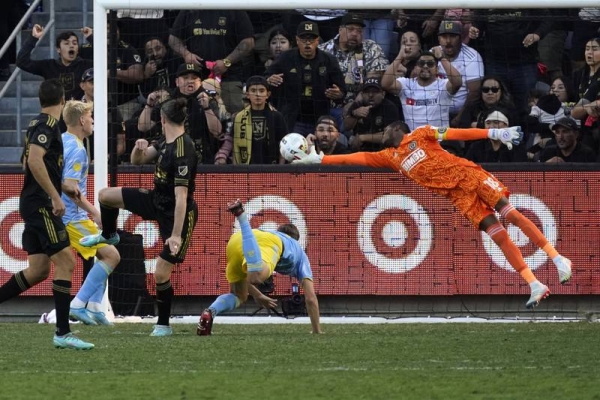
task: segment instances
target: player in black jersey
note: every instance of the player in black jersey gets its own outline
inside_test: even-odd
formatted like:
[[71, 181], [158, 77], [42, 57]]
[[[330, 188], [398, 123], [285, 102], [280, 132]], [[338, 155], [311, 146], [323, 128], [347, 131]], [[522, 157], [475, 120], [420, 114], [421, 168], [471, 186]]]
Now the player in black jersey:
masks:
[[[23, 187], [20, 195], [19, 210], [24, 223], [22, 239], [23, 249], [28, 253], [28, 267], [12, 276], [0, 289], [0, 303], [18, 295], [47, 278], [50, 272], [51, 260], [55, 267], [52, 288], [56, 312], [56, 332], [53, 340], [56, 348], [91, 349], [95, 345], [83, 341], [71, 333], [69, 321], [70, 294], [72, 274], [75, 264], [75, 259], [71, 249], [66, 229], [61, 218], [65, 212], [65, 205], [61, 198], [61, 186], [63, 162], [63, 144], [58, 122], [65, 104], [64, 91], [60, 81], [54, 78], [40, 83], [39, 98], [42, 109], [40, 114], [29, 123], [22, 160], [25, 177]], [[67, 194], [75, 199], [79, 199], [78, 189], [74, 188]]]
[[85, 60], [79, 57], [79, 46], [78, 39], [75, 33], [70, 31], [61, 33], [57, 36], [55, 45], [59, 56], [58, 60], [53, 59], [31, 60], [31, 53], [44, 33], [44, 28], [36, 23], [32, 30], [32, 35], [23, 45], [17, 57], [16, 65], [23, 70], [47, 79], [57, 78], [61, 83], [65, 91], [65, 98], [68, 100], [81, 100], [83, 92], [79, 85], [85, 70], [93, 67], [93, 61], [89, 60]]
[[150, 146], [146, 139], [138, 139], [131, 154], [131, 163], [136, 164], [145, 164], [156, 161], [153, 190], [137, 188], [105, 188], [100, 191], [99, 198], [103, 230], [101, 234], [83, 237], [79, 242], [84, 246], [93, 246], [99, 243], [117, 244], [119, 239], [116, 229], [116, 222], [120, 209], [125, 209], [147, 220], [154, 220], [158, 222], [160, 233], [164, 243], [163, 249], [157, 259], [155, 275], [158, 310], [158, 321], [150, 336], [168, 336], [173, 333], [169, 323], [172, 300], [174, 293], [170, 280], [173, 265], [184, 260], [198, 216], [198, 207], [193, 198], [198, 161], [193, 140], [185, 133], [184, 122], [187, 115], [186, 100], [182, 98], [165, 101], [161, 107], [161, 121], [164, 137], [157, 143]]

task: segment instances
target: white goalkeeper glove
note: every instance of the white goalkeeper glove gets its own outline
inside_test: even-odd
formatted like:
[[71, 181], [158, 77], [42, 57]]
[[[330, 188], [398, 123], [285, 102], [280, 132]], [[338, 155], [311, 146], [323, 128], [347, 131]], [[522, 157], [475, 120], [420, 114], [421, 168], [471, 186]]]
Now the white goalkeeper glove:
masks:
[[488, 129], [488, 137], [493, 140], [498, 140], [505, 144], [509, 150], [512, 150], [513, 144], [516, 145], [520, 144], [523, 138], [523, 132], [520, 126], [513, 126], [513, 127], [498, 129]]
[[297, 159], [292, 161], [293, 164], [320, 164], [324, 156], [323, 151], [317, 153], [315, 146], [311, 146], [309, 153], [303, 153], [301, 152], [296, 154]]

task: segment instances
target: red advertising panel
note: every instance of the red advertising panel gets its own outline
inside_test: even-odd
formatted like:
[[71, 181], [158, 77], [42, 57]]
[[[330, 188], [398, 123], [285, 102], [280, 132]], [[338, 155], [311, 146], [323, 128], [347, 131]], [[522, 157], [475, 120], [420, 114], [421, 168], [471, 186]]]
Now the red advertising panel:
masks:
[[[215, 295], [228, 291], [228, 285], [224, 276], [226, 242], [235, 228], [233, 216], [225, 210], [227, 201], [237, 198], [244, 199], [253, 227], [274, 228], [280, 223], [291, 221], [299, 227], [312, 267], [318, 293], [322, 295], [441, 295], [464, 294], [529, 294], [529, 289], [517, 273], [508, 264], [499, 250], [484, 233], [476, 231], [444, 198], [432, 194], [395, 173], [214, 173], [198, 175], [195, 195], [199, 206], [199, 221], [185, 262], [176, 267], [172, 280], [177, 295]], [[560, 286], [553, 263], [516, 227], [507, 225], [508, 233], [521, 250], [528, 264], [541, 281], [547, 284], [555, 294], [600, 294], [600, 172], [496, 172], [496, 176], [511, 189], [511, 201], [521, 212], [534, 221], [561, 253], [573, 260], [574, 277], [568, 285]], [[26, 255], [21, 248], [22, 222], [18, 213], [18, 198], [23, 176], [4, 174], [0, 191], [0, 283], [6, 282], [10, 275], [26, 267]], [[156, 224], [121, 211], [119, 227], [144, 235], [147, 273], [153, 271], [155, 258], [163, 245]], [[151, 188], [152, 174], [120, 174], [119, 185]], [[28, 295], [51, 295], [50, 286], [48, 282], [28, 291]], [[288, 285], [277, 285], [278, 294], [288, 293]], [[75, 290], [81, 275], [79, 267], [74, 282]], [[276, 277], [283, 282], [287, 277]]]

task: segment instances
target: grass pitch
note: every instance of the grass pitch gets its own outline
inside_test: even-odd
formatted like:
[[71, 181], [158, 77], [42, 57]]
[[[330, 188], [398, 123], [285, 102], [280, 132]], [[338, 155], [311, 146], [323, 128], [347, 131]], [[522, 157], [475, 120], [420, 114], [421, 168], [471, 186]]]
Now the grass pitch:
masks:
[[59, 350], [52, 346], [53, 327], [48, 325], [13, 323], [0, 323], [2, 343], [0, 353], [0, 399], [325, 399], [600, 399], [600, 363], [598, 359], [598, 324], [584, 322], [564, 323], [433, 324], [323, 325], [325, 335], [311, 335], [309, 325], [218, 325], [218, 318], [211, 337], [196, 337], [194, 325], [174, 324], [174, 336], [163, 338], [148, 337], [152, 327], [148, 324], [118, 324], [113, 327], [72, 326], [79, 336], [96, 344], [96, 349], [89, 351]]

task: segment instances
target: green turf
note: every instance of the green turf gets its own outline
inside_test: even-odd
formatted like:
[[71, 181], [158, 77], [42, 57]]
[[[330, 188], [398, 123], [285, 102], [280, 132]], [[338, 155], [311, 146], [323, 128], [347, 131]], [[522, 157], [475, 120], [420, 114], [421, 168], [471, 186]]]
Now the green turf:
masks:
[[53, 327], [49, 325], [0, 323], [2, 343], [0, 354], [0, 399], [315, 399], [600, 399], [599, 326], [593, 323], [467, 324], [324, 325], [325, 335], [309, 335], [309, 325], [215, 325], [213, 337], [197, 337], [193, 325], [174, 324], [174, 337], [154, 338], [147, 336], [152, 328], [150, 324], [118, 324], [112, 328], [72, 325], [80, 337], [96, 344], [96, 349], [89, 351], [59, 350], [52, 346]]

